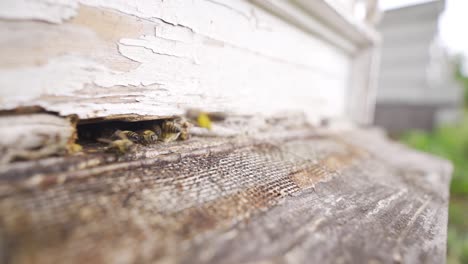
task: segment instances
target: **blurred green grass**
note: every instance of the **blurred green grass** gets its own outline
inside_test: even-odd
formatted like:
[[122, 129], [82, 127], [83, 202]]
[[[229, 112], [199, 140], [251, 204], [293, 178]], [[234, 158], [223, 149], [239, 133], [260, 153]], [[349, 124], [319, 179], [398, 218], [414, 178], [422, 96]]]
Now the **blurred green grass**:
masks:
[[448, 237], [448, 254], [447, 263], [451, 264], [462, 263], [468, 263], [468, 113], [465, 113], [463, 120], [459, 123], [455, 125], [440, 127], [430, 133], [419, 131], [412, 131], [407, 133], [402, 136], [401, 141], [414, 148], [443, 157], [452, 161], [454, 168], [450, 190], [449, 218]]
[[431, 132], [415, 131], [411, 131], [403, 135], [400, 139], [402, 142], [414, 148], [443, 157], [452, 161], [454, 168], [450, 190], [448, 238], [447, 244], [448, 248], [447, 253], [447, 263], [452, 264], [468, 264], [468, 78], [464, 76], [457, 70], [456, 77], [464, 87], [465, 91], [464, 100], [465, 102], [463, 118], [456, 124], [442, 126]]

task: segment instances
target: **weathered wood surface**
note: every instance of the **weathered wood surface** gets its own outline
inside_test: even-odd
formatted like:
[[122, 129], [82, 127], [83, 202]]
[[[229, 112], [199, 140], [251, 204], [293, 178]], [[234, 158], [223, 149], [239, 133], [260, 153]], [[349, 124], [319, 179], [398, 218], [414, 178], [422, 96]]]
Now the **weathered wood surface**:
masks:
[[75, 125], [78, 120], [71, 118], [62, 118], [54, 115], [41, 113], [33, 114], [25, 114], [8, 115], [0, 116], [0, 164], [5, 164], [15, 159], [21, 158], [24, 159], [35, 159], [61, 153], [62, 154], [66, 153], [70, 144], [74, 143], [76, 136], [76, 132]]
[[[294, 1], [280, 1], [282, 14], [269, 12], [274, 3], [259, 1], [178, 0], [166, 1], [70, 0], [72, 1], [50, 0], [27, 1], [5, 0], [0, 3], [0, 92], [0, 110], [11, 109], [22, 106], [39, 106], [63, 116], [75, 114], [82, 119], [104, 118], [109, 119], [120, 119], [126, 116], [137, 117], [164, 117], [183, 114], [188, 106], [209, 111], [227, 111], [252, 114], [258, 113], [271, 114], [287, 111], [305, 111], [312, 121], [330, 117], [342, 118], [354, 111], [367, 113], [367, 93], [358, 96], [352, 110], [346, 109], [351, 94], [360, 89], [366, 90], [369, 82], [365, 81], [350, 85], [349, 80], [353, 75], [368, 76], [368, 70], [351, 73], [353, 63], [363, 49], [373, 48], [373, 31], [367, 24], [352, 20], [348, 13], [346, 19], [324, 0], [316, 1], [321, 9], [314, 9], [315, 13], [327, 12], [332, 14], [323, 18], [311, 13]], [[330, 22], [341, 22], [339, 32]]]
[[448, 191], [451, 169], [448, 162], [413, 151], [387, 140], [378, 133], [370, 131], [315, 132], [308, 128], [300, 130], [266, 132], [256, 137], [212, 138], [194, 138], [186, 142], [142, 148], [117, 160], [114, 156], [90, 155], [43, 160], [44, 167], [30, 162], [3, 167], [0, 176], [0, 259], [5, 263], [308, 263], [443, 263], [445, 259]]

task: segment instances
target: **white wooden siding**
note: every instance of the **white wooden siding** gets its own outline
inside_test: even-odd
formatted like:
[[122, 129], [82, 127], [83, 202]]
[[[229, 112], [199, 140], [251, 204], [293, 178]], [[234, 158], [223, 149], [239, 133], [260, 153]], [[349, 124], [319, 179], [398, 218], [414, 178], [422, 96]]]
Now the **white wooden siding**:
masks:
[[352, 49], [345, 49], [316, 34], [312, 34], [254, 4], [244, 1], [143, 1], [104, 0], [50, 1], [4, 0], [0, 5], [0, 95], [1, 110], [34, 105], [63, 115], [76, 114], [83, 119], [128, 115], [168, 116], [182, 114], [189, 106], [212, 111], [229, 111], [245, 114], [272, 114], [285, 111], [304, 111], [312, 121], [324, 117], [346, 118], [347, 96], [350, 91], [351, 69], [355, 52], [363, 48], [356, 45], [356, 40], [351, 40]]
[[[380, 27], [383, 34], [382, 61], [381, 70], [379, 79], [378, 102], [406, 103], [415, 104], [455, 105], [461, 100], [461, 89], [453, 80], [454, 73], [446, 55], [437, 40], [437, 23], [438, 17], [444, 6], [444, 1], [435, 1], [408, 7], [391, 10], [385, 13], [384, 19]], [[434, 63], [444, 69], [443, 76], [435, 76], [436, 74], [431, 68]]]

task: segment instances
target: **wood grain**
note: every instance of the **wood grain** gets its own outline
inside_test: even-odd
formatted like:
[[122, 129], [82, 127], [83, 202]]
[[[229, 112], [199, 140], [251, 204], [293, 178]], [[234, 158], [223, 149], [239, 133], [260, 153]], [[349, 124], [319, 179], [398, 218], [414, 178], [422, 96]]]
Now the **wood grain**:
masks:
[[[265, 132], [262, 138], [193, 138], [187, 142], [147, 147], [112, 162], [112, 156], [106, 156], [111, 163], [85, 161], [96, 159], [96, 155], [48, 160], [50, 167], [62, 165], [62, 172], [39, 167], [33, 173], [24, 166], [13, 165], [0, 173], [0, 255], [5, 263], [80, 263], [84, 261], [96, 263], [370, 263], [441, 263], [445, 260], [448, 190], [451, 168], [448, 162], [414, 151], [389, 141], [375, 131], [318, 132], [309, 129], [284, 133]], [[60, 178], [64, 176], [61, 181], [49, 182], [44, 180]], [[12, 178], [11, 174], [14, 170], [20, 177]], [[72, 166], [79, 163], [88, 165], [80, 167]]]

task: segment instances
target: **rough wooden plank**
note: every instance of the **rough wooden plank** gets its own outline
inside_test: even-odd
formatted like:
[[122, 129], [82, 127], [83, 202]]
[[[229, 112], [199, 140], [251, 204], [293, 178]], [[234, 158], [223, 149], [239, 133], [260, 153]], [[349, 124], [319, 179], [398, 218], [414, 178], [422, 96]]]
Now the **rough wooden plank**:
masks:
[[0, 165], [2, 165], [16, 159], [36, 159], [49, 156], [53, 154], [63, 154], [67, 153], [74, 142], [76, 138], [76, 131], [75, 126], [77, 121], [74, 117], [66, 118], [62, 118], [54, 115], [42, 113], [30, 114], [25, 113], [12, 115], [0, 116]]
[[[138, 157], [132, 154], [118, 162], [90, 165], [80, 169], [72, 166], [68, 173], [42, 171], [35, 175], [29, 172], [13, 180], [5, 170], [0, 175], [1, 194], [0, 203], [0, 254], [5, 262], [16, 263], [110, 262], [131, 263], [195, 263], [233, 263], [250, 262], [273, 263], [369, 263], [441, 263], [445, 259], [448, 189], [451, 168], [447, 162], [408, 149], [387, 140], [376, 132], [366, 131], [316, 132], [308, 130], [292, 130], [282, 133], [265, 132], [256, 138], [195, 138], [185, 143], [176, 143], [142, 148], [137, 153], [145, 151], [156, 155]], [[30, 179], [49, 179], [65, 174], [63, 180], [44, 185]], [[68, 164], [66, 160], [55, 160], [55, 164]], [[163, 149], [170, 152], [156, 154]]]

